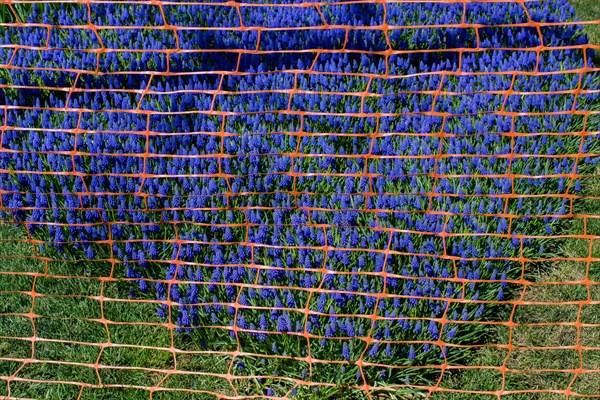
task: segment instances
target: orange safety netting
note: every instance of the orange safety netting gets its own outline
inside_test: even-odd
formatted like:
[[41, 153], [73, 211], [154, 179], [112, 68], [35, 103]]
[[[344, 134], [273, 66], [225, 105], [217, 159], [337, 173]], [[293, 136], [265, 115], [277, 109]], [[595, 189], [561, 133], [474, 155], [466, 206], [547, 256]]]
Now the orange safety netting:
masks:
[[[537, 393], [572, 398], [600, 396], [597, 363], [590, 361], [600, 348], [594, 340], [598, 251], [596, 168], [600, 153], [600, 75], [592, 60], [599, 47], [589, 44], [581, 28], [599, 21], [579, 21], [567, 1], [384, 1], [294, 2], [100, 1], [57, 2], [0, 0], [0, 103], [3, 108], [0, 156], [0, 209], [4, 223], [0, 235], [0, 398], [258, 398], [468, 398], [532, 398]], [[518, 364], [524, 353], [569, 359], [568, 364]], [[526, 386], [534, 374], [554, 384]], [[552, 275], [561, 267], [572, 275]]]

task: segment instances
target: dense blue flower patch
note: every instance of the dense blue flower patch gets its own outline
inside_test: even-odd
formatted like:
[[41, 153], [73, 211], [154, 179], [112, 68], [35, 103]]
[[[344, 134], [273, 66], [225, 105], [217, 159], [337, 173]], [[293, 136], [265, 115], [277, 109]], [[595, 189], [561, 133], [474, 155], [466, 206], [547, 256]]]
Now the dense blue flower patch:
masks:
[[239, 351], [232, 374], [281, 376], [255, 395], [285, 395], [290, 386], [286, 379], [353, 386], [426, 385], [442, 373], [438, 365], [459, 363], [466, 350], [456, 345], [477, 343], [486, 327], [474, 322], [492, 319], [522, 277], [524, 259], [544, 252], [544, 236], [554, 235], [571, 211], [571, 198], [582, 190], [575, 174], [583, 174], [598, 161], [600, 146], [593, 136], [578, 133], [598, 131], [599, 116], [572, 112], [589, 110], [598, 99], [598, 77], [580, 71], [591, 58], [580, 45], [588, 42], [577, 25], [531, 27], [522, 23], [572, 21], [575, 13], [565, 0], [452, 4], [439, 3], [325, 4], [317, 8], [302, 0], [265, 5], [259, 0], [235, 6], [209, 3], [151, 4], [34, 4], [28, 21], [44, 27], [3, 27], [0, 36], [1, 83], [13, 86], [0, 95], [5, 108], [0, 159], [2, 202], [7, 217], [27, 226], [30, 236], [47, 244], [42, 250], [68, 258], [115, 261], [114, 277], [130, 281], [131, 296], [157, 300], [159, 315], [206, 350]]

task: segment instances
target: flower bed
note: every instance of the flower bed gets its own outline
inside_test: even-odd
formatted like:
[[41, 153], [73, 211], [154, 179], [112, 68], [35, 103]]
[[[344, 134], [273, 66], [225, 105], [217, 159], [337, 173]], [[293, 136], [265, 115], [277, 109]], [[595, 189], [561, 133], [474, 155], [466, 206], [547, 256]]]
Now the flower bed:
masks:
[[69, 259], [105, 260], [113, 265], [113, 277], [129, 286], [134, 298], [157, 300], [159, 317], [202, 350], [231, 355], [231, 375], [262, 379], [256, 395], [279, 396], [317, 392], [324, 396], [340, 384], [357, 398], [380, 387], [426, 388], [436, 382], [445, 366], [460, 364], [469, 346], [480, 342], [488, 323], [510, 304], [510, 293], [521, 286], [525, 261], [544, 258], [546, 241], [564, 227], [580, 188], [578, 179], [596, 163], [599, 143], [589, 132], [599, 131], [599, 115], [587, 113], [599, 96], [596, 75], [581, 72], [591, 58], [579, 25], [533, 25], [574, 20], [574, 10], [563, 0], [541, 2], [421, 3], [245, 4], [239, 7], [211, 3], [151, 4], [33, 4], [27, 25], [4, 27], [0, 40], [2, 46], [0, 59], [11, 66], [3, 70], [5, 122], [0, 153], [2, 202], [7, 216], [26, 226], [31, 237], [43, 243], [42, 252]]

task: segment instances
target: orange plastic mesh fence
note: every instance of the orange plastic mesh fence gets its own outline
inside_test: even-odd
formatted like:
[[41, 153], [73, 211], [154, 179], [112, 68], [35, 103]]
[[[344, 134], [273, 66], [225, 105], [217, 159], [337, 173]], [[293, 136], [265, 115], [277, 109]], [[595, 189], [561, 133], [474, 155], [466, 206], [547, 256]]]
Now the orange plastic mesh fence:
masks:
[[600, 74], [583, 27], [600, 21], [578, 19], [566, 0], [522, 1], [257, 1], [241, 2], [157, 1], [0, 1], [0, 220], [0, 398], [115, 399], [269, 398], [398, 399], [508, 399], [600, 397], [598, 318], [600, 299], [596, 163], [600, 160]]

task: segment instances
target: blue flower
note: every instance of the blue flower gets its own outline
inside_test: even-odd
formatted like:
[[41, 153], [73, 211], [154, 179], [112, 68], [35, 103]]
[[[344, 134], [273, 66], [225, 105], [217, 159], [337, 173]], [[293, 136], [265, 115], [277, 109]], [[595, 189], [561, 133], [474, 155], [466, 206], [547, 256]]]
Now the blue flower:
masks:
[[349, 361], [350, 359], [350, 349], [347, 342], [344, 342], [342, 346], [342, 357], [347, 360]]
[[410, 361], [414, 361], [416, 358], [416, 351], [413, 345], [411, 344], [409, 349], [408, 358]]

